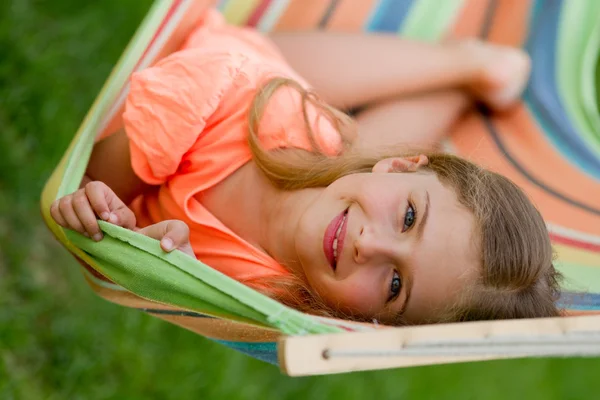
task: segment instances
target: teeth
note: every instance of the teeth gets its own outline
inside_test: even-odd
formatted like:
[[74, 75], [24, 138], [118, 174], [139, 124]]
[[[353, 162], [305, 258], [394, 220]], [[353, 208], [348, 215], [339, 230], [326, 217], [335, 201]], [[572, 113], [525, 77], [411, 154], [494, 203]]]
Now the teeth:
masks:
[[343, 226], [344, 221], [343, 219], [341, 224], [340, 222], [340, 225], [337, 231], [336, 232], [335, 236], [336, 240], [338, 238], [340, 233], [341, 233], [342, 226]]
[[347, 215], [346, 213], [343, 217], [343, 219], [335, 234], [335, 238], [333, 242], [333, 253], [335, 261], [337, 262], [337, 258], [338, 254], [337, 253], [338, 239], [345, 221], [347, 217]]

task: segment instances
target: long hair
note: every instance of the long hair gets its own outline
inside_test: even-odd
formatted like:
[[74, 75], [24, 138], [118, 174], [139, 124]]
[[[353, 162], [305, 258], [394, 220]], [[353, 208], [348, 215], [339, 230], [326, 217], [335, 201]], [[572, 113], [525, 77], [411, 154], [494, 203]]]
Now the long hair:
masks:
[[[454, 321], [557, 316], [559, 312], [555, 304], [559, 294], [558, 283], [560, 276], [553, 266], [553, 252], [545, 223], [541, 215], [522, 190], [505, 177], [480, 167], [473, 163], [450, 154], [428, 153], [429, 163], [425, 168], [434, 172], [443, 184], [454, 190], [460, 203], [473, 214], [476, 222], [475, 237], [479, 237], [481, 272], [478, 281], [462, 294], [459, 300], [440, 313], [439, 321]], [[327, 186], [343, 176], [358, 173], [370, 172], [375, 164], [383, 158], [416, 155], [405, 147], [363, 150], [352, 147], [353, 123], [347, 115], [329, 106], [293, 80], [277, 78], [268, 82], [257, 94], [250, 108], [248, 141], [255, 163], [274, 186], [282, 190], [294, 190]], [[259, 141], [259, 129], [261, 117], [272, 95], [281, 87], [291, 87], [300, 93], [307, 130], [313, 151], [264, 150]], [[261, 282], [249, 280], [245, 283], [293, 308], [313, 314], [345, 318], [358, 319], [327, 306], [302, 278], [290, 275]], [[308, 119], [307, 109], [309, 105], [316, 107], [335, 125], [344, 140], [344, 150], [336, 157], [327, 156], [320, 149]]]

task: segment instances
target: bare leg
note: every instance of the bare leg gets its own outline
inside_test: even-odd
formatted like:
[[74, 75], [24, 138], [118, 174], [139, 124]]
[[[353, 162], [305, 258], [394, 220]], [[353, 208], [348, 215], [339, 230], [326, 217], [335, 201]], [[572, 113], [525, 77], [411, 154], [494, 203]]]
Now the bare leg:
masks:
[[374, 35], [322, 32], [306, 32], [302, 33], [275, 33], [271, 37], [293, 68], [308, 80], [320, 95], [333, 106], [344, 109], [349, 109], [401, 97], [425, 92], [460, 88], [470, 93], [493, 109], [501, 109], [511, 105], [519, 96], [527, 80], [529, 69], [529, 60], [526, 54], [517, 49], [474, 42], [430, 43], [407, 40], [390, 35]]
[[442, 138], [447, 135], [450, 128], [458, 119], [472, 104], [471, 97], [460, 90], [447, 90], [427, 94], [417, 95], [411, 97], [383, 102], [372, 106], [359, 113], [355, 119], [358, 126], [358, 138], [354, 145], [363, 148], [376, 148], [406, 144], [408, 149], [435, 150]]

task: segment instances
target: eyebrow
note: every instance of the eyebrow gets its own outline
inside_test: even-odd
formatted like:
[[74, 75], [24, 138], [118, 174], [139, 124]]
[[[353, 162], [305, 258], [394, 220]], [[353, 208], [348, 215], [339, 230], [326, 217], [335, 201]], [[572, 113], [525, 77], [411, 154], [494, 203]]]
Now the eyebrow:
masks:
[[426, 196], [425, 209], [423, 213], [423, 215], [419, 223], [419, 225], [417, 229], [417, 237], [420, 241], [422, 239], [423, 233], [428, 217], [430, 205], [430, 199], [429, 194], [426, 190]]

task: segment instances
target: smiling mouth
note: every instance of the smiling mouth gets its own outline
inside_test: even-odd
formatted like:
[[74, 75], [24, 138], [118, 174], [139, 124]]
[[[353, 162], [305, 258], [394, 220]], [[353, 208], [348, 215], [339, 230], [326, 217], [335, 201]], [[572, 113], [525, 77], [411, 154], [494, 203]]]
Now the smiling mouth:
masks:
[[346, 230], [348, 214], [348, 209], [346, 209], [332, 220], [328, 226], [325, 233], [323, 244], [325, 255], [330, 265], [334, 271], [336, 270], [338, 261], [338, 256], [342, 254]]

